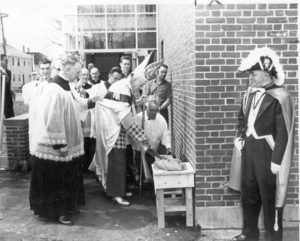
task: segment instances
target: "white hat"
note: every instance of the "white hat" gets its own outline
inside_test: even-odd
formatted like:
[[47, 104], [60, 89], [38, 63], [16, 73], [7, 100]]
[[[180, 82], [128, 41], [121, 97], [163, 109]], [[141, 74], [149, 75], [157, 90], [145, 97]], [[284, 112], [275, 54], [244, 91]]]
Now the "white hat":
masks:
[[251, 52], [250, 53], [246, 58], [242, 60], [240, 67], [239, 66], [238, 71], [243, 72], [247, 72], [257, 70], [261, 70], [269, 72], [274, 81], [275, 85], [281, 86], [284, 82], [285, 75], [283, 71], [282, 65], [279, 62], [279, 57], [276, 53], [276, 52], [271, 49], [267, 47], [262, 47], [264, 48], [257, 48]]

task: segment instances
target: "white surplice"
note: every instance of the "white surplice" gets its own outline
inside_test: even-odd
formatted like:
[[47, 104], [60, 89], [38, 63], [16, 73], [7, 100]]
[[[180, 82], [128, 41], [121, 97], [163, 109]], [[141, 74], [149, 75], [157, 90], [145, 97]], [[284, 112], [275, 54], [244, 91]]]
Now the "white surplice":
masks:
[[[36, 109], [36, 117], [33, 124], [32, 147], [31, 154], [41, 158], [57, 161], [69, 161], [76, 157], [84, 154], [83, 145], [83, 137], [78, 107], [77, 103], [71, 91], [65, 91], [62, 87], [55, 83], [49, 83], [38, 100], [40, 104]], [[59, 150], [55, 150], [52, 145], [58, 145], [60, 144], [67, 145], [68, 153], [66, 157], [61, 157]]]

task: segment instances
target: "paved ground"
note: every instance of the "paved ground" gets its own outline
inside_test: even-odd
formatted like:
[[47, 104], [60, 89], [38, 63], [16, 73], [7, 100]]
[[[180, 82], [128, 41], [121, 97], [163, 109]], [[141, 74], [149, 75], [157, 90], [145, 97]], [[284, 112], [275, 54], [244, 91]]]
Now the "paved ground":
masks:
[[[39, 219], [33, 215], [33, 212], [29, 210], [28, 197], [30, 174], [28, 173], [22, 174], [14, 172], [4, 171], [0, 171], [0, 241], [62, 241], [76, 240], [107, 241], [150, 241], [154, 240], [167, 241], [207, 241], [228, 240], [235, 235], [239, 234], [239, 230], [200, 230], [196, 228], [189, 228], [185, 227], [185, 217], [183, 214], [176, 216], [172, 216], [166, 217], [166, 229], [157, 229], [157, 222], [155, 200], [155, 196], [150, 192], [146, 190], [142, 196], [135, 196], [130, 200], [132, 204], [130, 207], [121, 207], [112, 203], [108, 198], [104, 196], [99, 184], [90, 176], [85, 177], [86, 205], [81, 208], [82, 213], [71, 217], [75, 224], [71, 227], [60, 225], [52, 221]], [[295, 241], [299, 240], [299, 231], [294, 229], [285, 230], [284, 241]]]

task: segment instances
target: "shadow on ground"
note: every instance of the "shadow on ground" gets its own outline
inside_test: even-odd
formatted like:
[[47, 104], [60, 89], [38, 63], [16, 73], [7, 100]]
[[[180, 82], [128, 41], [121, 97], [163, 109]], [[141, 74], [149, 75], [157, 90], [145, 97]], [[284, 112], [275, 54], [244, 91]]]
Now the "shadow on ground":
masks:
[[[130, 201], [132, 205], [129, 207], [122, 207], [115, 204], [104, 193], [99, 183], [95, 181], [92, 175], [85, 175], [85, 183], [86, 205], [80, 208], [81, 214], [70, 217], [74, 221], [74, 225], [69, 227], [61, 225], [54, 221], [35, 217], [29, 207], [28, 197], [30, 180], [30, 173], [21, 173], [5, 171], [0, 171], [0, 241], [90, 241], [179, 241], [212, 241], [229, 240], [234, 236], [240, 233], [240, 230], [220, 230], [216, 229], [212, 230], [202, 230], [202, 232], [194, 227], [185, 227], [186, 223], [184, 213], [177, 213], [176, 216], [166, 216], [165, 229], [158, 229], [157, 224], [155, 196], [152, 189], [147, 188], [143, 188], [142, 195], [135, 195]], [[299, 229], [284, 229], [284, 241], [295, 241], [299, 240]], [[138, 194], [138, 189], [133, 189], [134, 194]]]
[[[175, 241], [180, 240], [189, 241], [200, 240], [200, 232], [195, 228], [186, 228], [185, 217], [180, 213], [176, 216], [170, 216], [166, 217], [166, 229], [161, 229], [157, 228], [157, 224], [155, 195], [153, 191], [148, 189], [143, 190], [141, 196], [135, 196], [130, 199], [131, 206], [127, 207], [122, 207], [113, 203], [110, 198], [106, 197], [99, 183], [95, 181], [92, 175], [85, 175], [86, 206], [81, 207], [81, 214], [70, 217], [75, 224], [69, 227], [61, 225], [54, 221], [45, 219], [37, 218], [29, 208], [29, 203], [28, 198], [30, 179], [30, 173], [20, 173], [5, 171], [0, 171], [0, 232], [0, 240], [25, 241], [29, 241], [40, 240], [44, 241], [73, 240], [100, 240], [115, 241], [122, 240], [135, 241], [154, 240]], [[133, 190], [137, 194], [138, 190]]]

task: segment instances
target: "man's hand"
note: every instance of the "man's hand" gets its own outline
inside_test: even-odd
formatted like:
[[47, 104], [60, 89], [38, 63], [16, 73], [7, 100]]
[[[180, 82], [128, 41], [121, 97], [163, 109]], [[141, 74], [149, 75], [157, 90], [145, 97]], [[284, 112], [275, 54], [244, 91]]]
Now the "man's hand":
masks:
[[94, 102], [98, 101], [102, 101], [104, 99], [99, 96], [96, 96], [92, 98], [93, 103]]
[[280, 170], [280, 165], [274, 164], [276, 163], [271, 162], [271, 170], [273, 174], [278, 174]]
[[150, 154], [152, 157], [156, 157], [160, 159], [162, 159], [160, 155], [159, 156], [158, 152], [149, 148], [150, 149], [147, 149], [146, 153]]
[[85, 89], [81, 87], [78, 89], [80, 90], [80, 94], [85, 95], [86, 93]]
[[60, 157], [66, 157], [68, 153], [68, 147], [66, 146], [67, 147], [60, 148], [59, 150], [60, 154]]
[[145, 104], [147, 101], [147, 96], [146, 95], [142, 95], [139, 99], [138, 102], [143, 103]]

